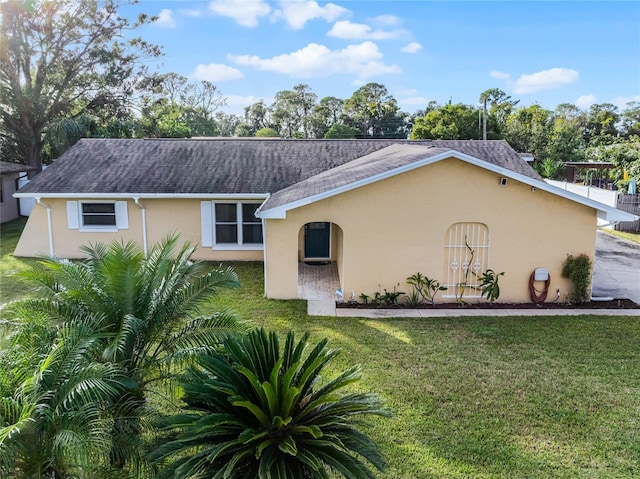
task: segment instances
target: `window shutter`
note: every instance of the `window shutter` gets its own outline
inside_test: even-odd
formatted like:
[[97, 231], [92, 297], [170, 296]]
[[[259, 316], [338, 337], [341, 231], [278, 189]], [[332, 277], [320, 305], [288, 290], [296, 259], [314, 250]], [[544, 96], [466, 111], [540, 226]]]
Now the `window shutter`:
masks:
[[68, 229], [79, 229], [79, 205], [78, 201], [67, 201], [67, 207]]
[[116, 227], [119, 229], [129, 229], [128, 217], [127, 202], [125, 201], [115, 201]]
[[201, 243], [203, 247], [213, 247], [213, 228], [212, 209], [212, 205], [213, 205], [211, 201], [201, 201], [201, 219], [202, 239]]

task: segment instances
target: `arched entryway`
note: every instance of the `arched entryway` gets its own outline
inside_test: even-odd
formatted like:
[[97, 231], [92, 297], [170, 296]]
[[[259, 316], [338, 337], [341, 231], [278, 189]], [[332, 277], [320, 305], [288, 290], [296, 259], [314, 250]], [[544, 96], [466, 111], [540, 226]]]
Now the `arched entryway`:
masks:
[[310, 300], [327, 299], [336, 299], [337, 291], [342, 289], [341, 283], [343, 256], [343, 232], [341, 227], [334, 223], [322, 221], [305, 223], [299, 230], [298, 245], [298, 298]]

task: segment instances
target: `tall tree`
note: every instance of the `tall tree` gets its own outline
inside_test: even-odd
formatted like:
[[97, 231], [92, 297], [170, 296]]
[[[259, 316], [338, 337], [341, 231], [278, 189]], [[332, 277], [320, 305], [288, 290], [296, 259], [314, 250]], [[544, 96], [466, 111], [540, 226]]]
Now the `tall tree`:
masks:
[[142, 13], [134, 23], [118, 14], [121, 7], [135, 2], [114, 0], [25, 0], [20, 1], [0, 2], [0, 81], [1, 133], [7, 141], [16, 145], [16, 152], [23, 163], [40, 169], [42, 163], [43, 133], [53, 120], [69, 114], [77, 115], [82, 112], [111, 103], [118, 103], [131, 92], [134, 84], [132, 80], [145, 71], [137, 62], [140, 58], [157, 56], [161, 53], [157, 47], [137, 38], [126, 41], [122, 39], [125, 31], [137, 28], [155, 19]]
[[584, 113], [574, 105], [565, 103], [557, 106], [553, 114], [553, 123], [547, 147], [546, 156], [549, 160], [554, 162], [583, 161], [585, 148], [584, 133], [586, 122], [586, 117]]
[[345, 101], [345, 108], [346, 124], [359, 129], [363, 137], [373, 137], [406, 138], [406, 119], [408, 115], [400, 110], [397, 102], [384, 85], [376, 83], [369, 83], [356, 90], [350, 98]]
[[621, 129], [624, 136], [628, 138], [632, 136], [640, 136], [640, 101], [635, 101], [631, 102], [627, 102], [625, 110], [621, 113], [622, 121], [621, 120], [622, 125]]
[[292, 138], [300, 136], [304, 138], [310, 138], [311, 126], [312, 112], [317, 100], [317, 95], [311, 91], [311, 88], [305, 84], [298, 84], [291, 90], [287, 90], [279, 91], [275, 96], [275, 100], [271, 108], [273, 121], [277, 124], [280, 134], [288, 138]]
[[226, 112], [217, 111], [214, 116], [216, 121], [219, 136], [228, 137], [234, 136], [237, 127], [242, 121], [242, 117], [238, 115], [224, 113]]
[[274, 126], [271, 121], [271, 112], [269, 108], [262, 99], [257, 102], [244, 108], [244, 119], [243, 126], [237, 125], [237, 127], [241, 127], [241, 134], [237, 133], [240, 136], [253, 136], [255, 132], [263, 128]]
[[587, 117], [586, 131], [585, 133], [587, 143], [591, 146], [606, 145], [614, 143], [616, 138], [620, 135], [618, 128], [618, 124], [620, 120], [620, 115], [618, 112], [618, 107], [609, 103], [593, 104], [590, 108]]
[[505, 138], [516, 151], [532, 153], [536, 159], [536, 163], [542, 162], [547, 156], [546, 152], [553, 125], [552, 112], [543, 108], [539, 105], [533, 105], [515, 110], [506, 120]]
[[478, 110], [473, 106], [461, 104], [450, 104], [439, 107], [429, 112], [422, 118], [416, 118], [411, 134], [411, 139], [476, 139], [480, 137], [480, 132], [478, 126]]
[[313, 108], [311, 124], [312, 122], [312, 133], [315, 138], [323, 138], [332, 126], [338, 124], [342, 123], [342, 120], [344, 108], [344, 101], [336, 97], [330, 96], [322, 98], [318, 104]]
[[492, 88], [481, 93], [479, 100], [483, 109], [483, 139], [497, 139], [501, 138], [500, 132], [505, 128], [506, 119], [513, 109], [519, 102], [519, 100], [512, 100], [511, 97], [499, 88]]
[[187, 78], [172, 72], [148, 78], [145, 83], [146, 91], [138, 100], [138, 107], [141, 111], [141, 116], [138, 120], [137, 137], [169, 137], [214, 136], [219, 133], [215, 116], [215, 111], [226, 103], [226, 98], [221, 95], [216, 86], [207, 81], [191, 82]]

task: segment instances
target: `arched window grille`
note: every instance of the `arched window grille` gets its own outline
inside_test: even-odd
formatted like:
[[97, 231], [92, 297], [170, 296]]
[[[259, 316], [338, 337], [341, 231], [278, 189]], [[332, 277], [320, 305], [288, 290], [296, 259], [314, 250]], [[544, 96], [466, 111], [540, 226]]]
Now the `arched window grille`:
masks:
[[488, 227], [482, 223], [455, 223], [449, 227], [446, 233], [444, 242], [445, 274], [447, 291], [444, 292], [444, 297], [459, 297], [462, 289], [464, 298], [478, 298], [482, 295], [479, 286], [481, 276], [489, 267], [490, 240]]

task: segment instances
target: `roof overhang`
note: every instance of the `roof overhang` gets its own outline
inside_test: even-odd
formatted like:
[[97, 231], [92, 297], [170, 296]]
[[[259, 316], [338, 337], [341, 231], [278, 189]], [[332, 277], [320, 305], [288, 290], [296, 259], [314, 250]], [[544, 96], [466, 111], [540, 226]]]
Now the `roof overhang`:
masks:
[[34, 198], [89, 199], [131, 199], [135, 198], [142, 199], [202, 199], [207, 200], [224, 199], [235, 200], [246, 199], [264, 200], [271, 196], [267, 193], [230, 193], [226, 194], [218, 193], [215, 194], [211, 193], [44, 193], [40, 192], [36, 193], [25, 193], [17, 192], [12, 195], [17, 198]]
[[595, 209], [599, 218], [610, 222], [631, 221], [637, 220], [638, 216], [632, 214], [562, 189], [550, 185], [543, 181], [510, 170], [455, 150], [449, 150], [381, 173], [335, 188], [272, 208], [264, 210], [260, 207], [256, 213], [257, 217], [267, 219], [285, 219], [288, 211], [303, 206], [388, 178], [426, 166], [450, 158], [454, 158], [479, 167], [538, 189]]

